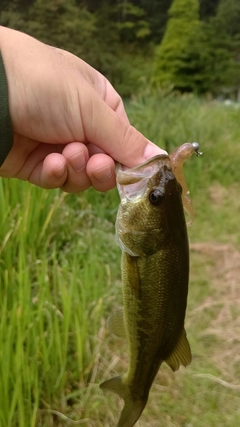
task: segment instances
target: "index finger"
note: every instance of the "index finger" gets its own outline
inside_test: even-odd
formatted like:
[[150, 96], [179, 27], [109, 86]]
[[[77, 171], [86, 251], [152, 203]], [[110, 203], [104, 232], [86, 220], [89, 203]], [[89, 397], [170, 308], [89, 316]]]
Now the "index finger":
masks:
[[129, 167], [135, 166], [158, 154], [166, 153], [146, 138], [137, 130], [120, 114], [112, 109], [90, 86], [83, 96], [79, 97], [81, 105], [80, 106], [83, 126], [86, 140], [97, 146], [115, 160]]

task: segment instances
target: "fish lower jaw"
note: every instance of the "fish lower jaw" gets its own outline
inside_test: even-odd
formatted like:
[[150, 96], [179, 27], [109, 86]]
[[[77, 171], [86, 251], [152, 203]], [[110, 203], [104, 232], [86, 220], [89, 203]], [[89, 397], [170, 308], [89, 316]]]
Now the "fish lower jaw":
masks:
[[137, 257], [138, 255], [129, 249], [122, 241], [119, 236], [117, 236], [117, 240], [119, 245], [122, 250], [122, 251], [127, 252], [130, 256]]

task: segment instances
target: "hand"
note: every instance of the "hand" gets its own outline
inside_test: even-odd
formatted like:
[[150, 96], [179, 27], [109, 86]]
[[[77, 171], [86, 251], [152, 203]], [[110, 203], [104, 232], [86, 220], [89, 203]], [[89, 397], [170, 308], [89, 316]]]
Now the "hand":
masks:
[[59, 187], [66, 192], [81, 192], [92, 186], [98, 191], [105, 191], [115, 187], [115, 160], [129, 167], [134, 166], [163, 151], [149, 141], [130, 124], [120, 97], [106, 78], [83, 61], [68, 52], [46, 45], [22, 33], [0, 26], [0, 47], [8, 80], [9, 106], [14, 132], [14, 146], [0, 169], [0, 177], [14, 177], [48, 189]]

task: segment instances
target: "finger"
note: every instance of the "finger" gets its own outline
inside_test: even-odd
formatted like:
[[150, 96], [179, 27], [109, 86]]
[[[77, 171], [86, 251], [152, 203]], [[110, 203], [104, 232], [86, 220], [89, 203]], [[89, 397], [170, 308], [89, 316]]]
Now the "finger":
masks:
[[114, 88], [111, 84], [102, 74], [97, 71], [93, 69], [92, 70], [93, 85], [95, 89], [100, 96], [111, 109], [117, 113], [119, 117], [124, 120], [128, 125], [129, 123], [129, 119], [125, 110], [123, 102], [121, 97]]
[[115, 160], [129, 167], [135, 166], [147, 160], [157, 154], [165, 152], [148, 140], [139, 132], [116, 113], [95, 93], [89, 93], [90, 87], [85, 93], [85, 95], [80, 98], [81, 105], [82, 123], [83, 121], [86, 140], [97, 146]]
[[93, 187], [97, 190], [102, 192], [107, 191], [115, 187], [116, 183], [115, 168], [115, 163], [112, 158], [107, 155], [102, 153], [98, 153], [93, 155], [89, 160], [87, 164], [86, 170], [89, 178]]
[[[23, 154], [20, 149], [21, 144], [15, 144], [9, 155], [9, 162], [6, 161], [6, 165], [9, 171], [11, 163], [13, 167], [11, 176], [15, 177], [22, 180], [27, 180], [32, 183], [43, 188], [49, 189], [56, 188], [62, 185], [67, 178], [67, 167], [65, 158], [61, 155], [62, 145], [54, 145], [54, 154], [52, 144], [44, 144], [22, 137], [18, 142], [22, 141], [22, 148]], [[15, 164], [12, 158], [14, 156], [16, 164]], [[24, 146], [28, 144], [28, 149]], [[32, 151], [28, 150], [31, 146]], [[19, 156], [16, 155], [19, 151]], [[15, 168], [15, 174], [13, 172]]]
[[122, 99], [120, 96], [108, 80], [98, 71], [81, 59], [75, 56], [69, 52], [59, 49], [54, 48], [62, 57], [66, 58], [66, 64], [69, 68], [69, 63], [73, 69], [77, 70], [80, 76], [84, 75], [90, 85], [92, 85], [101, 98], [105, 101], [108, 106], [113, 110], [124, 120], [129, 124], [129, 120], [126, 112], [124, 106]]
[[[32, 155], [35, 151], [39, 151], [39, 147], [40, 145], [39, 141], [35, 141], [17, 134], [14, 134], [14, 143], [12, 148], [4, 162], [0, 170], [0, 175], [3, 177], [15, 177], [24, 180], [28, 180], [33, 168], [32, 164], [36, 165], [39, 161], [36, 155]], [[48, 148], [46, 145], [46, 155], [49, 154]], [[44, 158], [42, 156], [40, 160]], [[33, 157], [33, 163], [32, 158]]]
[[62, 154], [66, 160], [67, 166], [67, 178], [64, 184], [61, 185], [61, 189], [69, 193], [75, 193], [87, 190], [91, 186], [91, 182], [87, 174], [86, 170], [86, 166], [89, 158], [88, 149], [83, 143], [74, 142], [67, 145], [63, 150]]
[[[51, 153], [44, 159], [43, 163], [38, 165], [31, 177], [29, 181], [33, 180], [35, 175], [37, 178], [38, 169], [40, 169], [39, 173], [40, 179], [40, 186], [47, 189], [59, 188], [65, 183], [68, 174], [67, 169], [67, 163], [65, 157], [58, 153]], [[35, 183], [37, 182], [32, 182]]]
[[105, 89], [105, 93], [103, 97], [104, 100], [109, 107], [114, 111], [128, 124], [130, 123], [126, 112], [124, 106], [122, 99], [118, 93], [115, 90], [108, 80], [107, 80], [103, 77], [105, 80], [105, 86], [104, 84]]
[[39, 162], [34, 168], [28, 180], [29, 182], [45, 189], [53, 189], [61, 187], [65, 182], [67, 178], [67, 166], [66, 159], [61, 154], [57, 153], [51, 153], [42, 161]]
[[105, 154], [100, 148], [95, 145], [90, 143], [90, 144], [87, 145], [89, 156], [90, 157], [92, 157], [94, 154], [103, 153]]

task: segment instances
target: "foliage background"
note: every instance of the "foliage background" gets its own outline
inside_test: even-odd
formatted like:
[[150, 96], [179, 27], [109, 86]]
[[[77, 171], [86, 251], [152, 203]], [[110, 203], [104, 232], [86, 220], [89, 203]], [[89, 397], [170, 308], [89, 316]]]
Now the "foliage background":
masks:
[[66, 49], [81, 57], [107, 76], [122, 96], [128, 97], [140, 91], [151, 81], [159, 86], [173, 86], [181, 90], [192, 90], [199, 93], [211, 92], [216, 94], [224, 87], [238, 88], [240, 81], [240, 4], [238, 0], [101, 0], [47, 0], [16, 0], [10, 1], [2, 0], [0, 7], [0, 24], [24, 31], [49, 44]]
[[[80, 56], [107, 76], [123, 96], [128, 98], [126, 106], [132, 124], [158, 145], [170, 151], [183, 142], [198, 140], [204, 153], [199, 159], [192, 157], [185, 169], [196, 212], [196, 218], [189, 231], [191, 254], [191, 274], [186, 327], [193, 354], [192, 365], [173, 374], [166, 366], [162, 366], [151, 391], [149, 402], [137, 425], [143, 427], [157, 427], [161, 424], [167, 427], [230, 427], [240, 425], [240, 317], [239, 313], [240, 241], [239, 231], [240, 153], [240, 109], [237, 103], [224, 104], [211, 99], [181, 92], [218, 94], [220, 90], [239, 87], [239, 0], [145, 0], [139, 1], [81, 0], [0, 0], [0, 23], [26, 32], [50, 44], [67, 49]], [[119, 200], [115, 190], [103, 195], [91, 190], [79, 195], [66, 195], [56, 191], [45, 191], [16, 180], [0, 180], [0, 388], [1, 392], [0, 427], [66, 427], [84, 424], [91, 427], [108, 427], [116, 425], [119, 414], [120, 400], [99, 390], [99, 383], [108, 378], [126, 372], [128, 360], [126, 343], [109, 335], [105, 321], [121, 304], [120, 251], [114, 237], [114, 225]], [[190, 31], [183, 25], [187, 18]]]
[[[91, 190], [78, 195], [61, 194], [58, 190], [47, 191], [16, 180], [0, 180], [0, 386], [1, 390], [0, 427], [66, 427], [78, 425], [93, 427], [111, 427], [117, 424], [122, 402], [115, 394], [101, 392], [98, 385], [104, 380], [126, 372], [128, 365], [127, 343], [123, 339], [111, 336], [106, 325], [108, 317], [121, 307], [120, 249], [115, 239], [114, 226], [119, 201], [116, 189], [104, 194]], [[189, 229], [191, 270], [186, 328], [193, 355], [191, 366], [174, 373], [163, 364], [151, 390], [149, 402], [136, 427], [187, 427], [192, 426], [231, 427], [240, 425], [240, 315], [239, 311], [240, 243], [239, 227], [240, 157], [240, 110], [237, 104], [228, 105], [214, 101], [208, 102], [191, 94], [177, 95], [158, 91], [155, 95], [141, 95], [126, 103], [127, 112], [132, 123], [157, 144], [171, 151], [183, 141], [199, 141], [204, 152], [200, 158], [193, 156], [184, 166], [197, 217]]]

